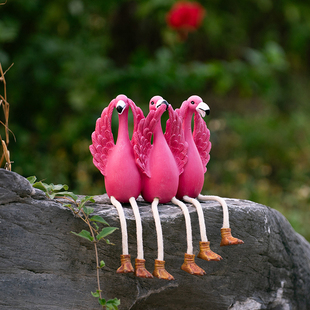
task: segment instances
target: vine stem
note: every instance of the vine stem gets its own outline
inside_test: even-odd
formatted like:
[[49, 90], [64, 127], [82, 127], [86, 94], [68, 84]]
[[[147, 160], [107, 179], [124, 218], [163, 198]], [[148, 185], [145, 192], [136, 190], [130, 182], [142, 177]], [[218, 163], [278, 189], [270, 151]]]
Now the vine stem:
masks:
[[[93, 242], [95, 250], [96, 264], [96, 271], [98, 290], [99, 294], [99, 298], [102, 299], [100, 283], [100, 268], [98, 255], [97, 242], [94, 232], [94, 229], [91, 224], [88, 217], [83, 210], [79, 210], [78, 212], [74, 211], [88, 226], [89, 228], [94, 241]], [[79, 208], [79, 204], [75, 201], [74, 200], [64, 196], [63, 197], [59, 197], [59, 198], [68, 200], [77, 206], [77, 208]], [[82, 217], [79, 211], [81, 211], [83, 215]], [[105, 308], [104, 306], [101, 307]], [[83, 217], [84, 215], [84, 219]]]
[[[76, 211], [76, 210], [72, 208], [72, 209], [70, 208], [72, 212], [76, 215], [82, 220], [89, 226], [90, 224], [88, 220], [88, 216], [86, 216], [85, 212], [82, 210], [80, 210]], [[65, 199], [67, 200], [78, 207], [79, 207], [79, 204], [77, 202], [70, 198], [63, 196], [59, 197], [58, 198], [61, 199]], [[95, 229], [91, 226], [89, 227], [93, 228], [91, 229], [97, 233], [97, 230]], [[82, 212], [85, 218], [82, 218], [84, 217], [80, 215], [80, 212]], [[87, 220], [84, 219], [87, 218]], [[57, 198], [55, 199], [57, 200]]]
[[87, 216], [87, 225], [88, 225], [93, 238], [94, 238], [94, 242], [93, 240], [95, 251], [96, 260], [97, 278], [97, 282], [99, 295], [100, 299], [102, 299], [101, 295], [100, 280], [100, 272], [99, 274], [100, 268], [98, 254], [97, 243], [93, 229], [93, 228], [90, 223]]

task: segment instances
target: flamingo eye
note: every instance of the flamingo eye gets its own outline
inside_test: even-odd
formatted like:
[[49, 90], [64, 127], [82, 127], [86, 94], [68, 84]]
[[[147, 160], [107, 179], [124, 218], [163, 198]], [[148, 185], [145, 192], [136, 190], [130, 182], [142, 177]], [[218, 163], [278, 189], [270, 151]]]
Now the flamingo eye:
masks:
[[154, 105], [154, 101], [151, 101], [151, 105]]
[[192, 102], [190, 103], [194, 105], [196, 103], [194, 101], [190, 101]]

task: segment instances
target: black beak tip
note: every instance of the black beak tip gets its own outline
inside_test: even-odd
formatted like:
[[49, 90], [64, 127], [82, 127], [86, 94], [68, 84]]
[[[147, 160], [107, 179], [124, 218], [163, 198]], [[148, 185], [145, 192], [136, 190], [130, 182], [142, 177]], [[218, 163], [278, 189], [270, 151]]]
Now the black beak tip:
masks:
[[206, 115], [210, 115], [210, 110], [206, 110]]

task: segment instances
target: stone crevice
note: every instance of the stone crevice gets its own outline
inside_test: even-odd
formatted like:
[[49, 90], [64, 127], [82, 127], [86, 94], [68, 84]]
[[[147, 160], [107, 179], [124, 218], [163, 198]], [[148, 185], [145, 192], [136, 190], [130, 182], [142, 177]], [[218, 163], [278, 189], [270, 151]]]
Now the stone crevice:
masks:
[[137, 285], [138, 293], [138, 295], [134, 303], [127, 309], [129, 310], [133, 309], [133, 308], [136, 304], [142, 300], [146, 300], [149, 297], [154, 294], [159, 294], [164, 291], [173, 288], [178, 288], [179, 284], [174, 281], [173, 281], [159, 288], [147, 291], [146, 293], [140, 293], [139, 285]]

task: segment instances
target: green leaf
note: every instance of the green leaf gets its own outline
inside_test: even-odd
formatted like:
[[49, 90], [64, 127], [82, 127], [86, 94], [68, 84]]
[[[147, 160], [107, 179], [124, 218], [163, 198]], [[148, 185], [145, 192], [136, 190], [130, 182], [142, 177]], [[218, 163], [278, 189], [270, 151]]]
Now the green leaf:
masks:
[[33, 185], [34, 184], [37, 178], [35, 176], [31, 176], [26, 179], [31, 183], [29, 184]]
[[100, 223], [104, 224], [108, 226], [110, 226], [101, 216], [95, 215], [91, 217], [90, 220], [91, 221], [99, 222]]
[[99, 304], [103, 306], [107, 305], [106, 304], [106, 301], [103, 297], [102, 299], [98, 298]]
[[48, 193], [49, 198], [54, 199], [57, 193], [50, 193], [49, 195]]
[[117, 310], [119, 305], [120, 305], [120, 300], [116, 298], [112, 299], [111, 299], [106, 302], [106, 305], [107, 309], [116, 310]]
[[86, 239], [90, 241], [93, 241], [94, 239], [91, 235], [89, 231], [83, 230], [79, 233], [76, 233], [71, 231], [71, 233], [72, 233], [76, 235]]
[[83, 210], [87, 216], [88, 215], [89, 215], [94, 212], [94, 208], [89, 207], [85, 207], [84, 205]]
[[85, 202], [95, 202], [95, 201], [92, 196], [84, 196], [86, 197], [82, 198], [79, 204], [79, 208], [80, 210], [83, 206], [84, 209], [84, 205], [87, 203]]
[[109, 239], [105, 239], [106, 243], [112, 245], [116, 245], [114, 243], [110, 242], [110, 240]]
[[72, 205], [70, 204], [64, 204], [61, 206], [66, 207], [72, 209]]
[[113, 227], [106, 227], [104, 228], [103, 228], [101, 232], [97, 235], [97, 240], [99, 240], [112, 233], [117, 229], [119, 228]]
[[46, 185], [45, 187], [45, 183], [43, 183], [40, 181], [41, 182], [37, 182], [33, 184], [33, 188], [34, 187], [43, 191], [46, 193], [47, 193], [47, 190], [48, 192]]
[[90, 202], [94, 203], [95, 201], [93, 197], [94, 196], [85, 196], [85, 197], [81, 199], [80, 204], [84, 204], [83, 205], [87, 202], [89, 201]]
[[100, 262], [100, 268], [103, 268], [105, 265], [105, 263], [102, 259]]
[[39, 182], [44, 186], [44, 189], [45, 187], [48, 193], [52, 192], [53, 188], [53, 184], [48, 184], [43, 182]]
[[32, 186], [45, 192], [46, 196], [49, 198], [53, 199], [55, 195], [55, 193], [53, 193], [53, 189], [54, 185], [53, 184], [49, 184], [39, 181], [41, 182], [37, 182], [32, 185]]
[[63, 196], [72, 198], [75, 202], [76, 202], [78, 198], [77, 194], [76, 196], [73, 192], [61, 191], [63, 192], [59, 192], [55, 193], [55, 196]]
[[69, 187], [67, 186], [69, 185], [63, 184], [58, 184], [56, 185], [52, 184], [53, 186], [53, 190], [55, 191], [59, 191], [63, 189], [66, 191], [67, 191]]
[[100, 297], [100, 295], [98, 291], [98, 289], [95, 293], [91, 292], [92, 296], [96, 298]]

